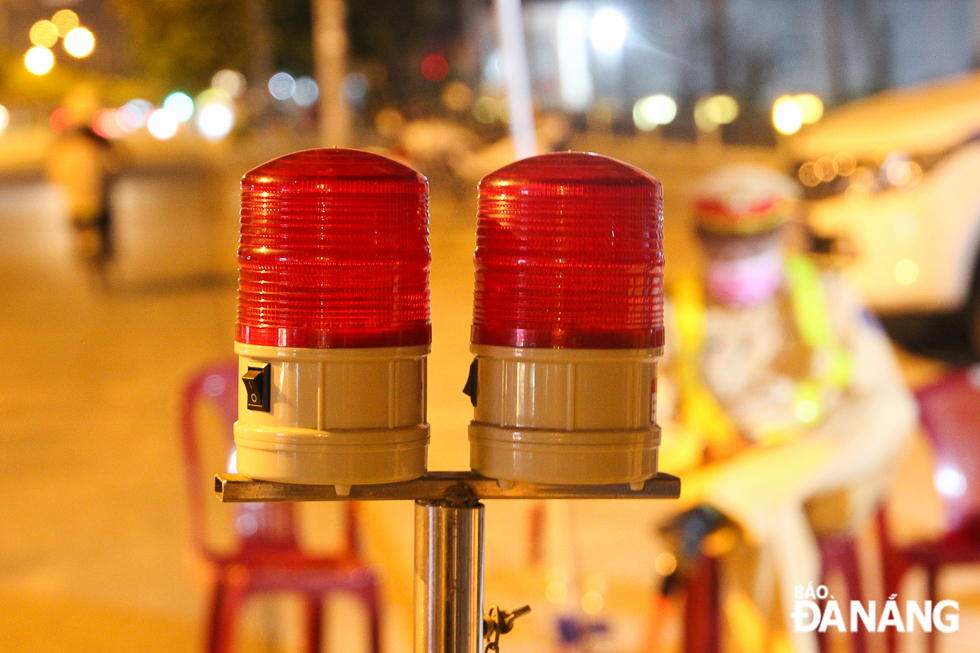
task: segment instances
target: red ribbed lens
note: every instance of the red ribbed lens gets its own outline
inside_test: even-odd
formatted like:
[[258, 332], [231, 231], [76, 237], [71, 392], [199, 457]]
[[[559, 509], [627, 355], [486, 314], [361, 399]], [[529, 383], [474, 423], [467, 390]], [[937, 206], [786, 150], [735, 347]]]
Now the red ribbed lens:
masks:
[[663, 346], [663, 249], [662, 187], [656, 179], [636, 168], [610, 158], [594, 154], [566, 152], [538, 156], [515, 162], [482, 179], [479, 188], [475, 292], [472, 337], [473, 344], [543, 348], [640, 349]]
[[237, 341], [247, 344], [309, 348], [354, 348], [420, 345], [431, 343], [428, 273], [431, 258], [428, 240], [428, 186], [425, 178], [410, 168], [379, 155], [348, 149], [318, 149], [298, 152], [268, 162], [244, 175], [241, 185], [241, 224], [238, 254], [239, 277]]

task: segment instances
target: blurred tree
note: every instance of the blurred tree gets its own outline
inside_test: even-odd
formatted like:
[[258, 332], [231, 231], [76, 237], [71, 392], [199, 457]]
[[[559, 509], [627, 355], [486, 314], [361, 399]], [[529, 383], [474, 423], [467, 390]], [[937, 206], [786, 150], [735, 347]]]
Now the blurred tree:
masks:
[[[116, 0], [111, 0], [125, 24], [126, 36], [142, 74], [172, 88], [196, 89], [205, 86], [216, 71], [227, 66], [243, 71], [250, 80], [266, 79], [273, 71], [283, 69], [293, 74], [314, 74], [311, 0]], [[385, 70], [384, 89], [372, 85], [372, 93], [383, 93], [386, 102], [404, 104], [422, 98], [438, 98], [439, 86], [425, 80], [420, 73], [421, 60], [430, 52], [441, 52], [449, 59], [460, 38], [464, 3], [457, 0], [346, 0], [350, 56], [356, 68], [379, 61]]]
[[243, 69], [247, 59], [248, 42], [243, 0], [113, 0], [126, 26], [127, 38], [137, 63], [145, 75], [175, 87], [193, 89], [206, 86], [216, 71], [229, 67]]
[[144, 74], [174, 87], [193, 89], [205, 87], [217, 70], [228, 67], [244, 70], [248, 57], [248, 33], [244, 0], [113, 0], [126, 26], [126, 36], [137, 63]]
[[284, 68], [296, 74], [312, 73], [311, 25], [309, 0], [277, 0], [274, 4], [264, 0], [113, 0], [126, 26], [127, 38], [143, 73], [168, 85], [192, 90], [207, 86], [214, 73], [223, 68], [242, 70], [251, 79], [267, 78], [276, 68]]

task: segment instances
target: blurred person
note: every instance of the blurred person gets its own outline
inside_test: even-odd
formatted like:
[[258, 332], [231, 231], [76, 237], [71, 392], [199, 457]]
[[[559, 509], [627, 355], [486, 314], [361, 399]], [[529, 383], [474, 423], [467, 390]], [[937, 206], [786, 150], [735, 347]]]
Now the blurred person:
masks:
[[815, 632], [793, 633], [792, 624], [796, 587], [821, 584], [817, 535], [856, 531], [880, 502], [893, 468], [916, 424], [915, 403], [904, 383], [885, 332], [839, 276], [788, 250], [788, 229], [801, 204], [795, 183], [777, 172], [756, 166], [721, 168], [702, 181], [693, 193], [697, 232], [705, 259], [703, 275], [680, 278], [667, 300], [668, 338], [661, 370], [662, 469], [683, 478], [679, 512], [665, 527], [678, 567], [665, 578], [647, 649], [664, 650], [661, 633], [670, 632], [678, 610], [673, 599], [694, 559], [708, 551], [720, 559], [723, 582], [722, 611], [732, 649], [747, 653], [786, 652], [817, 653]]
[[71, 226], [74, 232], [77, 256], [101, 283], [105, 283], [109, 266], [114, 256], [113, 225], [111, 209], [111, 186], [120, 162], [111, 142], [98, 134], [88, 125], [72, 121], [58, 136], [47, 155], [46, 172], [48, 180], [62, 191], [66, 199]]

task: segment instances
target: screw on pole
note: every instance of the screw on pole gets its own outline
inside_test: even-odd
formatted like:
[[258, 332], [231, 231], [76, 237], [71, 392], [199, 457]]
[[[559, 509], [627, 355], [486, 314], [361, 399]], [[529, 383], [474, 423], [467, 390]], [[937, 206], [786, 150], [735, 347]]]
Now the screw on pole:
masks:
[[484, 653], [499, 653], [499, 636], [511, 631], [517, 618], [531, 612], [530, 606], [526, 605], [513, 611], [500, 610], [498, 606], [494, 605], [489, 610], [488, 615], [484, 617], [484, 636], [485, 644]]

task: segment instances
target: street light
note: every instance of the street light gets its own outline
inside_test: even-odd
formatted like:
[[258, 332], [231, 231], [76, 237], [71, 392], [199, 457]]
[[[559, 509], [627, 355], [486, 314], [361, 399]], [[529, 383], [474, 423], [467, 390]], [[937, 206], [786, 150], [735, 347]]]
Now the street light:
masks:
[[179, 129], [179, 121], [172, 111], [162, 108], [152, 111], [148, 116], [146, 125], [149, 132], [152, 136], [158, 140], [167, 140], [175, 136]]
[[706, 132], [714, 131], [720, 125], [730, 124], [737, 118], [740, 109], [737, 101], [731, 96], [720, 94], [699, 100], [695, 106], [695, 122], [699, 129]]
[[599, 11], [593, 16], [589, 28], [589, 35], [594, 47], [600, 52], [612, 54], [620, 51], [624, 43], [627, 31], [627, 22], [622, 13], [615, 9], [607, 8]]
[[39, 46], [35, 46], [26, 53], [24, 60], [25, 65], [30, 72], [39, 76], [48, 73], [52, 68], [54, 64], [54, 58], [53, 54], [49, 49]]
[[206, 139], [210, 141], [219, 141], [229, 134], [234, 125], [235, 118], [234, 109], [234, 103], [232, 97], [226, 92], [216, 88], [212, 88], [199, 94], [194, 103], [197, 109], [194, 121], [198, 132]]
[[224, 138], [230, 132], [234, 125], [234, 111], [232, 107], [226, 104], [214, 103], [206, 105], [196, 116], [196, 125], [198, 130], [204, 138], [210, 141], [218, 141]]
[[94, 50], [95, 44], [95, 39], [93, 34], [88, 29], [81, 27], [77, 27], [66, 34], [63, 43], [65, 50], [74, 57], [78, 58], [82, 58], [89, 55]]
[[652, 131], [659, 125], [667, 124], [673, 121], [676, 116], [677, 110], [676, 102], [669, 96], [662, 94], [657, 94], [642, 98], [634, 104], [633, 113], [634, 122], [638, 129], [645, 131]]
[[193, 99], [183, 92], [174, 92], [167, 96], [163, 103], [163, 108], [171, 111], [178, 122], [185, 122], [189, 120], [194, 113], [195, 107]]
[[772, 111], [772, 120], [775, 128], [780, 134], [789, 135], [796, 133], [801, 128], [804, 121], [804, 115], [802, 106], [796, 97], [792, 96], [782, 96], [775, 101]]

